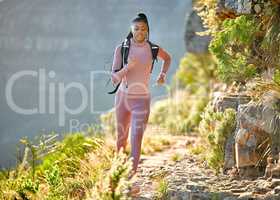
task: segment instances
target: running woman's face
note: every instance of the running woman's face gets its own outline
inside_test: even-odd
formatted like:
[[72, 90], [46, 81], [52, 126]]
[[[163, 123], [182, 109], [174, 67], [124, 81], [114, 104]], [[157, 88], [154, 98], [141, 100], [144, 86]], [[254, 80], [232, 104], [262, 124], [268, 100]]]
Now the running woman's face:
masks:
[[145, 39], [148, 33], [148, 28], [146, 23], [144, 22], [134, 22], [131, 27], [134, 40], [136, 40], [138, 42], [143, 42]]

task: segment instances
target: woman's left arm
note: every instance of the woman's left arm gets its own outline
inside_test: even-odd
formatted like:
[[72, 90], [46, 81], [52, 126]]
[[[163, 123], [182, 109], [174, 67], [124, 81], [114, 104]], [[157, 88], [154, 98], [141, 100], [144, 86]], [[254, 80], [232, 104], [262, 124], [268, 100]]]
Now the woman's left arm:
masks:
[[170, 66], [171, 62], [171, 57], [168, 52], [164, 49], [160, 47], [159, 46], [158, 57], [163, 60], [163, 63], [161, 68], [161, 72], [167, 73], [168, 70]]
[[165, 82], [166, 74], [170, 66], [171, 62], [171, 57], [167, 51], [160, 47], [159, 46], [158, 56], [156, 56], [163, 60], [163, 63], [161, 67], [160, 73], [158, 77], [157, 82], [160, 84], [164, 82]]

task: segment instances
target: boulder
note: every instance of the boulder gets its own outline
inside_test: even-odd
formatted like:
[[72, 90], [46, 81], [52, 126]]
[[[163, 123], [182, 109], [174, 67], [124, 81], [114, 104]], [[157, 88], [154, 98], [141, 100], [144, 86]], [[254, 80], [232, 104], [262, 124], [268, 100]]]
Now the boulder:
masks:
[[201, 36], [196, 34], [196, 32], [200, 32], [205, 31], [205, 27], [204, 29], [201, 18], [197, 15], [197, 12], [193, 10], [187, 19], [185, 28], [185, 32], [184, 36], [185, 44], [187, 52], [194, 53], [204, 53], [208, 52], [208, 46], [210, 42], [210, 36]]
[[252, 0], [218, 0], [218, 4], [217, 9], [218, 13], [233, 13], [236, 15], [247, 14], [251, 14], [252, 12], [253, 3]]
[[[249, 96], [245, 95], [236, 95], [230, 94], [232, 95], [221, 93], [217, 93], [214, 97], [213, 103], [215, 112], [216, 111], [223, 112], [228, 108], [232, 108], [236, 110], [237, 111], [239, 105], [246, 104], [251, 100]], [[234, 134], [231, 134], [228, 138], [225, 144], [225, 153], [224, 170], [229, 169], [230, 169], [235, 166], [235, 154], [234, 149], [235, 141]]]
[[[252, 104], [240, 105], [239, 107], [237, 115], [237, 122], [239, 129], [242, 125], [248, 127], [247, 130], [248, 129], [252, 132], [261, 131], [269, 135], [271, 139], [271, 151], [275, 160], [276, 159], [278, 158], [278, 154], [280, 150], [280, 116], [274, 106], [267, 103], [265, 104], [260, 104], [250, 103]], [[236, 134], [239, 131], [237, 130]]]
[[251, 99], [249, 96], [245, 95], [241, 95], [225, 94], [221, 93], [216, 96], [215, 96], [213, 101], [214, 109], [214, 110], [219, 112], [223, 112], [228, 108], [232, 108], [237, 111], [239, 105], [248, 103]]

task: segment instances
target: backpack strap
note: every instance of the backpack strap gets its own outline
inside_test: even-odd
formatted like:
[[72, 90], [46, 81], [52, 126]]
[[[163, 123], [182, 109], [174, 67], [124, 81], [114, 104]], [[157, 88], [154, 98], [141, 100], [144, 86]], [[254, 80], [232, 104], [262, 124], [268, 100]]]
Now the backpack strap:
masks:
[[[122, 60], [121, 67], [118, 69], [114, 70], [114, 72], [117, 72], [121, 70], [124, 66], [124, 65], [128, 63], [128, 57], [130, 45], [130, 43], [129, 39], [126, 38], [124, 42], [122, 42], [121, 49], [121, 54]], [[118, 89], [121, 83], [122, 82], [118, 83], [114, 90], [110, 92], [108, 92], [108, 94], [112, 94], [116, 93], [116, 92]]]
[[158, 55], [159, 47], [159, 46], [149, 41], [147, 42], [150, 44], [152, 55], [152, 59], [153, 59], [150, 73], [152, 73], [153, 68], [155, 60], [157, 62], [158, 62], [157, 55]]
[[122, 67], [121, 67], [122, 69], [124, 65], [128, 63], [128, 57], [130, 46], [130, 40], [129, 40], [126, 38], [124, 42], [123, 41], [122, 45], [123, 43], [121, 51], [122, 57]]
[[[116, 72], [117, 72], [121, 70], [124, 66], [124, 65], [128, 63], [128, 56], [130, 48], [130, 41], [127, 37], [123, 43], [122, 41], [121, 49], [122, 63], [120, 68], [113, 71]], [[152, 64], [150, 73], [152, 73], [153, 68], [155, 60], [158, 63], [157, 54], [158, 56], [159, 46], [153, 43], [148, 40], [149, 45], [150, 45], [152, 56]], [[122, 82], [118, 83], [116, 87], [113, 91], [107, 93], [110, 94], [115, 94], [118, 89], [121, 83]]]

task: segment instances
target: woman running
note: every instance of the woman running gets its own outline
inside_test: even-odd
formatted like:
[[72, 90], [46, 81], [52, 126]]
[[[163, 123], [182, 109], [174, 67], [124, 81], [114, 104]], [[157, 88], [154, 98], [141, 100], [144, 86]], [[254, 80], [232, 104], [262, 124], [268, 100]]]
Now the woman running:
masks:
[[[116, 85], [120, 83], [119, 88], [115, 96], [115, 104], [117, 128], [117, 140], [116, 144], [118, 153], [121, 149], [125, 150], [127, 143], [129, 128], [131, 128], [131, 134], [130, 138], [131, 146], [131, 155], [133, 162], [133, 176], [136, 172], [140, 157], [142, 140], [143, 136], [148, 120], [150, 112], [150, 102], [151, 98], [149, 88], [150, 73], [153, 65], [153, 58], [151, 44], [149, 40], [149, 26], [146, 14], [140, 13], [131, 21], [131, 30], [126, 38], [129, 40], [129, 51], [127, 63], [122, 66], [123, 61], [122, 52], [121, 54], [122, 45], [118, 45], [115, 49], [111, 77], [112, 82]], [[163, 60], [160, 73], [157, 78], [157, 84], [162, 84], [165, 82], [166, 74], [170, 66], [171, 58], [169, 54], [161, 47], [157, 46], [158, 50], [157, 57]]]

